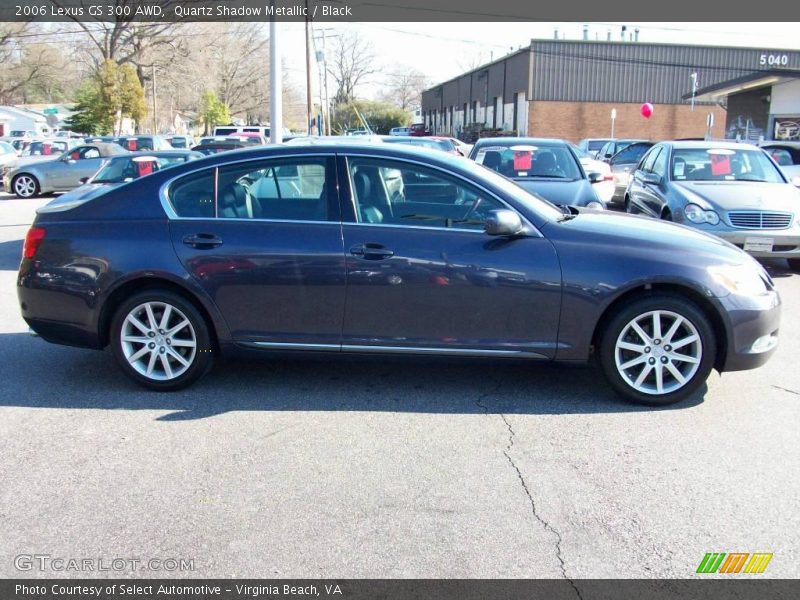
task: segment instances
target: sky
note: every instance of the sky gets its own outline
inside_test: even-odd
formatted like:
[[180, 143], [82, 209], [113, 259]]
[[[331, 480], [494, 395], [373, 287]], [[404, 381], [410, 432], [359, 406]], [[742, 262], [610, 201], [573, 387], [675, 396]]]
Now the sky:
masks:
[[[328, 36], [346, 30], [356, 31], [371, 44], [380, 73], [373, 76], [359, 94], [366, 97], [375, 97], [390, 74], [414, 68], [428, 76], [433, 84], [447, 80], [469, 70], [470, 66], [490, 61], [528, 44], [532, 38], [552, 39], [555, 28], [568, 39], [582, 39], [584, 22], [564, 23], [516, 23], [317, 23], [314, 28], [328, 30]], [[790, 22], [760, 23], [684, 23], [606, 22], [589, 24], [589, 39], [606, 39], [608, 29], [612, 31], [612, 40], [620, 40], [621, 25], [627, 25], [629, 33], [639, 27], [639, 41], [646, 42], [757, 47], [767, 49], [779, 48], [800, 50], [798, 23]], [[283, 59], [291, 78], [298, 84], [304, 82], [304, 26], [300, 23], [281, 23]]]

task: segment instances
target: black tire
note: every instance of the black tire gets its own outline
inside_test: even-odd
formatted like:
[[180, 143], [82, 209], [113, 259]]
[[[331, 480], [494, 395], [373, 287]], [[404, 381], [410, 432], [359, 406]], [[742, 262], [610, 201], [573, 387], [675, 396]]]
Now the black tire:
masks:
[[800, 272], [800, 259], [796, 258], [790, 258], [792, 259], [788, 259], [788, 264], [790, 269], [796, 272]]
[[[208, 325], [197, 308], [183, 297], [171, 291], [154, 289], [134, 294], [120, 305], [112, 318], [109, 338], [113, 355], [123, 372], [135, 382], [147, 388], [158, 391], [173, 391], [186, 388], [207, 373], [214, 364], [216, 352]], [[191, 326], [185, 326], [170, 338], [175, 340], [172, 347], [166, 336], [154, 331], [153, 346], [167, 357], [163, 359], [159, 356], [154, 357], [153, 377], [139, 371], [126, 356], [126, 345], [123, 341], [123, 327], [144, 339], [146, 335], [125, 322], [131, 312], [150, 303], [157, 321], [163, 318], [167, 305], [171, 306], [169, 324], [181, 324], [184, 316]], [[171, 367], [181, 372], [172, 378], [157, 379], [158, 376], [167, 377], [166, 369], [162, 365], [163, 360], [171, 361]], [[127, 345], [127, 352], [133, 356], [146, 345], [138, 341]], [[176, 358], [171, 358], [179, 352], [188, 366], [178, 363]], [[193, 340], [195, 344], [193, 352], [184, 346]], [[148, 349], [146, 355], [148, 359], [156, 352]], [[134, 361], [143, 369], [143, 361]], [[159, 304], [164, 309], [157, 313]], [[136, 314], [146, 315], [145, 311]]]
[[672, 216], [670, 211], [667, 207], [662, 210], [661, 216], [661, 220], [669, 221], [673, 221]]
[[[713, 329], [708, 317], [699, 306], [683, 297], [666, 293], [655, 293], [633, 299], [619, 307], [607, 323], [601, 337], [599, 352], [600, 365], [607, 380], [619, 395], [629, 402], [650, 406], [663, 406], [679, 402], [694, 393], [706, 380], [715, 363], [716, 355], [716, 340]], [[657, 387], [655, 370], [661, 370], [663, 381], [669, 380], [680, 386], [672, 391], [667, 390], [663, 393], [642, 391], [635, 387], [636, 381], [631, 381], [638, 366], [626, 370], [626, 374], [621, 373], [617, 366], [617, 343], [624, 331], [632, 331], [627, 327], [637, 317], [642, 318], [654, 311], [664, 311], [664, 323], [674, 323], [673, 314], [682, 317], [694, 328], [681, 324], [675, 334], [683, 331], [681, 341], [693, 337], [695, 330], [700, 341], [689, 344], [687, 350], [680, 348], [672, 353], [665, 352], [671, 346], [667, 345], [659, 346], [667, 339], [657, 341], [652, 337], [650, 346], [645, 342], [641, 344], [648, 354], [641, 351], [628, 354], [626, 350], [619, 349], [623, 367], [630, 359], [646, 357], [639, 374], [649, 365], [653, 371], [638, 387]], [[682, 356], [684, 351], [698, 359], [696, 371], [689, 363], [678, 360], [673, 361], [672, 357]], [[668, 368], [676, 368], [685, 378], [685, 382], [681, 383], [669, 372]], [[636, 343], [638, 339], [621, 339], [623, 343]], [[660, 363], [666, 355], [669, 366]], [[655, 359], [655, 367], [648, 363]], [[652, 329], [644, 333], [654, 334]], [[670, 332], [662, 330], [662, 336]]]
[[626, 213], [632, 214], [630, 197], [626, 194], [624, 197], [623, 203], [624, 205], [624, 209]]
[[[38, 180], [34, 176], [27, 173], [20, 173], [14, 177], [11, 183], [11, 190], [18, 198], [25, 199], [35, 198], [40, 192], [40, 186]], [[21, 193], [18, 189], [18, 184], [24, 181], [29, 181], [32, 187], [25, 186], [26, 189], [31, 189], [31, 191]], [[24, 186], [20, 185], [20, 189]]]

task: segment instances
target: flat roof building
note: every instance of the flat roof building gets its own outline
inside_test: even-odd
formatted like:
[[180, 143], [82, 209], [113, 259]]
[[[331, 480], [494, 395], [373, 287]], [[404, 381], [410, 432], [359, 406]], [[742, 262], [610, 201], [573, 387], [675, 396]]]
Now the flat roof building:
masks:
[[[773, 134], [770, 116], [743, 114], [754, 109], [748, 101], [745, 111], [729, 117], [728, 105], [739, 106], [734, 94], [713, 94], [714, 87], [754, 76], [762, 81], [780, 72], [781, 81], [795, 80], [794, 75], [800, 78], [800, 51], [735, 47], [693, 46], [631, 41], [554, 40], [532, 40], [529, 46], [424, 91], [422, 95], [422, 118], [431, 130], [463, 137], [465, 130], [476, 124], [489, 128], [515, 132], [519, 135], [562, 138], [574, 141], [588, 137], [609, 137], [612, 132], [612, 111], [615, 116], [613, 126], [615, 137], [666, 139], [690, 137], [725, 137], [730, 130], [741, 133], [735, 125], [750, 118], [755, 126], [746, 132], [748, 137]], [[648, 120], [639, 113], [642, 103], [654, 104], [653, 114]], [[797, 96], [800, 88], [785, 88], [790, 95]]]

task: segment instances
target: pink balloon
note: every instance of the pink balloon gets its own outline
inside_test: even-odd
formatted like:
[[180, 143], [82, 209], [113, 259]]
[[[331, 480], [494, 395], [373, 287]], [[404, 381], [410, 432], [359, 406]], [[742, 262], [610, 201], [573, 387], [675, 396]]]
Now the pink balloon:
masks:
[[653, 105], [650, 103], [643, 103], [640, 108], [640, 112], [643, 117], [649, 119], [653, 115], [654, 109]]

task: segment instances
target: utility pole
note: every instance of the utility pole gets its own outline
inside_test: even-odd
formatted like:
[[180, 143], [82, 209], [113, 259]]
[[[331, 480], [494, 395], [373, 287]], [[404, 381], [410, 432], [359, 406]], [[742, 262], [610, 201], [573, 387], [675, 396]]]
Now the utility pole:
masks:
[[308, 16], [308, 0], [305, 3], [306, 10], [305, 25], [305, 40], [306, 62], [306, 75], [307, 97], [307, 108], [306, 131], [309, 136], [312, 132], [312, 119], [313, 115], [312, 92], [311, 61], [310, 36], [310, 19]]
[[157, 99], [156, 76], [156, 69], [155, 65], [152, 65], [152, 74], [153, 96], [153, 134], [156, 135], [158, 134], [157, 123]]
[[282, 131], [283, 127], [282, 114], [282, 85], [281, 62], [279, 53], [278, 26], [273, 17], [270, 23], [270, 137], [270, 142], [274, 144], [282, 143]]
[[325, 131], [326, 135], [331, 135], [330, 102], [328, 92], [328, 76], [327, 61], [326, 46], [325, 42], [328, 37], [334, 38], [339, 37], [338, 34], [328, 33], [333, 30], [329, 29], [324, 29], [318, 30], [318, 34], [322, 41], [322, 59], [324, 74], [324, 92], [325, 98], [324, 102], [325, 106]]

